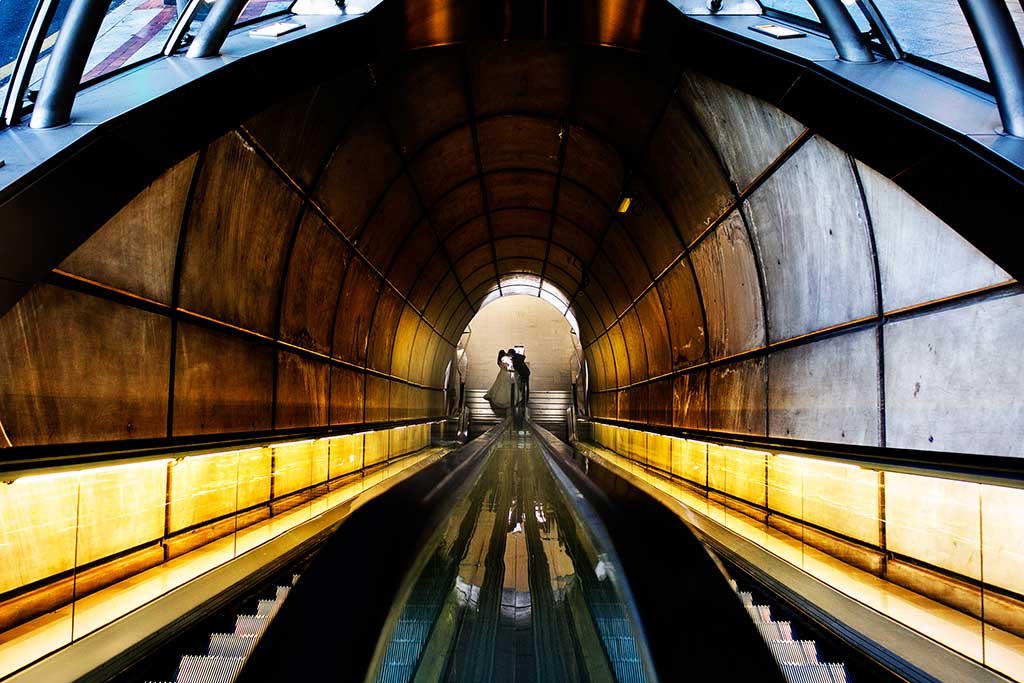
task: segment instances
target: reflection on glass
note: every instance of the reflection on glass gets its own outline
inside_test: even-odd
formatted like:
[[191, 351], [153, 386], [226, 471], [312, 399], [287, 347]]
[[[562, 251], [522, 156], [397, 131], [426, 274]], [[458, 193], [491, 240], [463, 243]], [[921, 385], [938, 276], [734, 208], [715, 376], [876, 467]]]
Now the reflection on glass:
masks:
[[38, 0], [4, 0], [0, 7], [0, 107], [4, 102], [17, 57]]
[[[887, 21], [903, 49], [907, 52], [984, 80], [988, 78], [973, 36], [957, 0], [875, 0], [876, 6]], [[1003, 0], [1009, 9], [1019, 33], [1024, 32], [1024, 10], [1017, 0]]]
[[816, 22], [820, 21], [813, 9], [806, 0], [761, 0], [761, 3], [765, 8], [787, 13]]
[[263, 17], [284, 12], [288, 10], [292, 4], [292, 0], [248, 0], [244, 8], [236, 21], [236, 25], [251, 22]]
[[86, 82], [91, 81], [119, 68], [159, 54], [171, 31], [178, 15], [178, 9], [172, 1], [169, 5], [162, 0], [112, 0], [91, 51], [81, 81]]

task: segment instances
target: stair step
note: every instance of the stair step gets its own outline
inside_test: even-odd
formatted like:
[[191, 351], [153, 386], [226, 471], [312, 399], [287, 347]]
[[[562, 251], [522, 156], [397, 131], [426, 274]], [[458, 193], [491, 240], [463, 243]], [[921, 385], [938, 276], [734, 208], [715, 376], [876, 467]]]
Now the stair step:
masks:
[[187, 655], [182, 657], [176, 681], [180, 683], [229, 683], [236, 678], [244, 661], [242, 657], [201, 656]]
[[221, 633], [215, 633], [210, 635], [210, 642], [207, 654], [213, 656], [246, 657], [256, 641], [256, 636], [252, 635], [241, 635]]

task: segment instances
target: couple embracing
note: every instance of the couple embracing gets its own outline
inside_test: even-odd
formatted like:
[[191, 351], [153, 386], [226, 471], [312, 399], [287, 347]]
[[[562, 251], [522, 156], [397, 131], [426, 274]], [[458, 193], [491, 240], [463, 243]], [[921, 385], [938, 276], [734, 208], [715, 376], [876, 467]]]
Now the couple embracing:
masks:
[[[526, 405], [529, 397], [529, 382], [530, 370], [525, 361], [525, 355], [516, 352], [515, 348], [511, 348], [507, 351], [499, 350], [497, 360], [499, 371], [494, 381], [484, 397], [491, 404], [492, 408], [508, 408], [511, 401], [515, 401], [518, 406]], [[513, 386], [516, 390], [513, 398]]]

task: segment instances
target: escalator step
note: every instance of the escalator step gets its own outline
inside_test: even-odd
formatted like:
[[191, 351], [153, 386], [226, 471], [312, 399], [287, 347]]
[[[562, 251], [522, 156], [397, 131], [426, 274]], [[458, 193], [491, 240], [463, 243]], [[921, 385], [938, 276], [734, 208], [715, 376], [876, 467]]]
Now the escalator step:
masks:
[[810, 664], [782, 663], [781, 667], [786, 678], [789, 683], [847, 683], [845, 668], [842, 664], [824, 664], [820, 663]]
[[207, 654], [213, 656], [247, 657], [256, 640], [256, 636], [252, 635], [243, 635], [215, 633], [210, 635], [210, 643]]
[[240, 657], [197, 656], [187, 655], [182, 658], [177, 678], [177, 683], [229, 683], [237, 677], [244, 659]]
[[236, 619], [236, 624], [234, 633], [237, 635], [261, 635], [265, 629], [268, 621], [267, 617], [256, 615], [239, 615]]
[[818, 663], [818, 658], [814, 641], [797, 641], [769, 640], [768, 644], [778, 662], [782, 663], [813, 664]]

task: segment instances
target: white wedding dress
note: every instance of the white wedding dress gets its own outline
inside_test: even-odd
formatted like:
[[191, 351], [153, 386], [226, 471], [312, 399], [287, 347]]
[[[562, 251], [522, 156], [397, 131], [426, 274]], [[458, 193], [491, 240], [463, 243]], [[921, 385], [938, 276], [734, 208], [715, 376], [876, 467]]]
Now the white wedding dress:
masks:
[[490, 403], [492, 408], [506, 408], [510, 407], [511, 393], [514, 383], [511, 372], [511, 359], [506, 356], [504, 356], [499, 364], [499, 371], [494, 381], [483, 397]]

